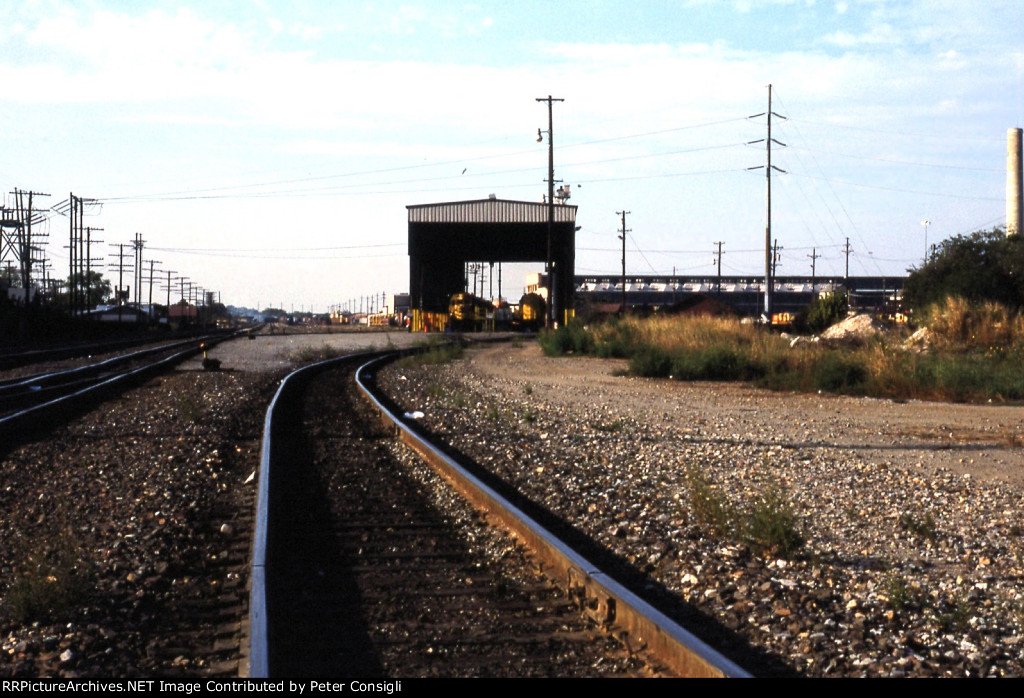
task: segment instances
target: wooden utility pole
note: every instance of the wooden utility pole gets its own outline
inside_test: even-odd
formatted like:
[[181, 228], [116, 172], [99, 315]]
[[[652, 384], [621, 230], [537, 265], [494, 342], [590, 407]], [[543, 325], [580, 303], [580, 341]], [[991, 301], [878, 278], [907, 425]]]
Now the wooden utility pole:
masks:
[[153, 306], [154, 267], [158, 260], [149, 260], [150, 266], [149, 285], [148, 308], [148, 315], [151, 321], [154, 319]]
[[717, 247], [716, 257], [717, 269], [716, 294], [720, 294], [721, 290], [722, 262], [722, 248], [723, 242], [719, 241], [714, 243]]
[[781, 256], [779, 245], [776, 239], [773, 244], [773, 248], [771, 270], [771, 274], [773, 278], [776, 272], [776, 268], [780, 260]]
[[[558, 296], [556, 289], [556, 273], [552, 252], [552, 243], [554, 219], [554, 188], [553, 139], [553, 102], [563, 102], [564, 98], [554, 98], [550, 95], [545, 98], [536, 98], [536, 102], [547, 102], [549, 122], [547, 131], [549, 148], [548, 171], [548, 186], [547, 201], [548, 211], [547, 234], [547, 249], [546, 272], [548, 276], [548, 311], [546, 315], [546, 327], [551, 328], [556, 321], [557, 316], [555, 304], [555, 300]], [[542, 141], [542, 131], [538, 128], [538, 142]]]
[[134, 294], [134, 300], [140, 311], [142, 294], [141, 291], [142, 282], [144, 275], [144, 262], [143, 257], [144, 241], [140, 233], [136, 233], [132, 243], [134, 254], [134, 270], [133, 279], [135, 291]]
[[812, 287], [812, 293], [815, 293], [816, 285], [816, 259], [820, 256], [816, 254], [816, 248], [812, 248], [812, 252], [810, 255], [806, 255], [811, 259], [812, 273], [811, 277], [812, 281], [811, 285]]
[[625, 315], [627, 307], [627, 293], [626, 289], [627, 285], [626, 276], [626, 235], [631, 229], [626, 229], [626, 215], [632, 212], [624, 210], [616, 213], [621, 216], [622, 225], [620, 238], [622, 241], [622, 301], [621, 314]]

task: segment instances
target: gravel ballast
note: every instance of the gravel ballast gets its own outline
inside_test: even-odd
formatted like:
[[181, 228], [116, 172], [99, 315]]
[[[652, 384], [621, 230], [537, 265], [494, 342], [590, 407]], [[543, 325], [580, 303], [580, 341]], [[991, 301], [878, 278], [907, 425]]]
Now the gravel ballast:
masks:
[[[405, 409], [423, 411], [423, 425], [608, 550], [624, 576], [678, 616], [708, 618], [712, 636], [730, 646], [753, 645], [754, 653], [735, 650], [763, 673], [827, 676], [1020, 676], [1024, 671], [1024, 520], [1020, 505], [1024, 479], [1024, 408], [1017, 406], [971, 406], [767, 392], [736, 384], [690, 384], [623, 377], [624, 362], [586, 358], [547, 358], [531, 343], [470, 350], [464, 359], [440, 366], [393, 366], [378, 380]], [[803, 544], [786, 556], [750, 535], [747, 523], [771, 491], [779, 494], [774, 513], [791, 509]], [[733, 515], [730, 526], [715, 528], [696, 510], [701, 503], [723, 496]], [[711, 488], [699, 498], [697, 481]]]
[[252, 508], [255, 484], [246, 481], [258, 464], [263, 412], [282, 374], [180, 371], [151, 381], [52, 432], [47, 438], [0, 451], [0, 555], [4, 581], [0, 591], [0, 677], [78, 677], [237, 676], [240, 670]]

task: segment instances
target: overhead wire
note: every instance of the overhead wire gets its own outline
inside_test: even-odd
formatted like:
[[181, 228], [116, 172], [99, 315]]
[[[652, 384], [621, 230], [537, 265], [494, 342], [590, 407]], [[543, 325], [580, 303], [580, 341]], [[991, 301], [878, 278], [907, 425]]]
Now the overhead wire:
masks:
[[[815, 156], [813, 151], [809, 151], [814, 165], [821, 174], [830, 192], [849, 224], [859, 242], [866, 249], [870, 248], [867, 244], [838, 194], [832, 184], [831, 180], [826, 176], [823, 169]], [[803, 140], [803, 135], [798, 124], [793, 124], [792, 127], [795, 133]], [[843, 230], [835, 216], [822, 197], [822, 201], [826, 204], [830, 214], [840, 230]], [[881, 268], [877, 262], [873, 262], [879, 275], [881, 273]], [[778, 97], [780, 104], [784, 101], [780, 94]]]
[[[536, 152], [532, 149], [426, 163], [421, 163], [333, 174], [274, 180], [262, 182], [147, 194], [102, 197], [109, 202], [168, 201], [225, 198], [263, 198], [269, 196], [292, 196], [305, 194], [309, 189], [288, 189], [270, 192], [232, 193], [242, 190], [312, 182], [462, 164], [517, 156]], [[571, 142], [560, 145], [561, 150], [624, 140], [640, 138], [729, 123], [737, 118], [717, 121], [587, 141]], [[600, 160], [579, 163], [565, 163], [559, 167], [569, 167], [679, 154], [732, 147], [739, 144], [729, 144], [704, 147]], [[377, 187], [426, 181], [439, 181], [462, 178], [464, 174], [450, 175], [369, 184], [341, 185], [341, 188], [367, 186]], [[474, 173], [470, 175], [477, 177], [528, 171], [536, 168], [519, 168], [495, 173]], [[336, 191], [332, 188], [318, 190], [323, 193]]]

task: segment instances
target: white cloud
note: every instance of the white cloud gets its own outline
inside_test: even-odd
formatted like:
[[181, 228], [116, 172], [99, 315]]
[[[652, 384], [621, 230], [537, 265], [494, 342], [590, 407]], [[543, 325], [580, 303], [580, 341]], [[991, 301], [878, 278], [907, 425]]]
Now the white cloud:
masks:
[[867, 32], [856, 34], [841, 30], [834, 32], [823, 37], [824, 42], [847, 48], [867, 46], [898, 46], [905, 40], [890, 24], [881, 24], [873, 27]]

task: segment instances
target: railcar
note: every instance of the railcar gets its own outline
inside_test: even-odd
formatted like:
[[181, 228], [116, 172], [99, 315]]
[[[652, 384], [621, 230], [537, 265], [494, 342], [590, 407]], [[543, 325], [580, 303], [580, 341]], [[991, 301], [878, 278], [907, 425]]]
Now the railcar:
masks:
[[449, 321], [452, 331], [480, 331], [485, 330], [489, 319], [488, 315], [492, 310], [492, 305], [485, 300], [469, 293], [456, 293], [451, 296], [449, 304]]
[[544, 325], [546, 305], [544, 298], [538, 294], [534, 293], [529, 293], [522, 296], [520, 300], [519, 306], [514, 316], [514, 325], [520, 329], [528, 331], [536, 331]]

